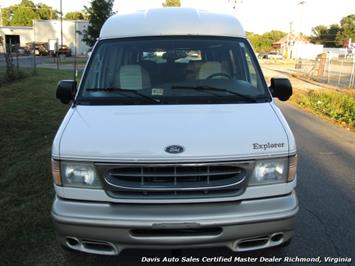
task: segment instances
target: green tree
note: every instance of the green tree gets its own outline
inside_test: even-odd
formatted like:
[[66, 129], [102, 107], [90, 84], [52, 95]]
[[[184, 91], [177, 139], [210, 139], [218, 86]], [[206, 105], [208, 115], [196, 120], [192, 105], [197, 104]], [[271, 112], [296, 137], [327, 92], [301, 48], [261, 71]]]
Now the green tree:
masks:
[[338, 33], [341, 29], [338, 24], [331, 24], [328, 29], [328, 33], [325, 44], [323, 45], [326, 47], [336, 47], [338, 46], [336, 42], [336, 38]]
[[335, 24], [328, 26], [323, 25], [319, 25], [313, 28], [312, 29], [311, 42], [319, 44], [323, 44], [326, 47], [337, 47], [336, 41], [336, 37], [340, 29], [339, 25]]
[[87, 43], [87, 45], [91, 47], [95, 44], [96, 40], [99, 36], [101, 28], [105, 21], [112, 15], [113, 15], [112, 9], [114, 0], [92, 0], [90, 3], [90, 7], [84, 6], [85, 10], [85, 11], [88, 15], [89, 23], [87, 30], [84, 30], [84, 36], [83, 41]]
[[261, 53], [268, 52], [272, 50], [273, 50], [272, 44], [278, 41], [287, 34], [285, 33], [280, 31], [274, 30], [270, 31], [263, 34], [257, 34], [250, 32], [246, 32], [247, 37], [256, 51], [257, 52]]
[[163, 2], [162, 5], [164, 7], [180, 7], [181, 5], [181, 4], [180, 0], [165, 0], [164, 4]]
[[58, 13], [56, 10], [49, 6], [45, 4], [41, 3], [37, 4], [37, 5], [35, 10], [40, 19], [44, 20], [57, 19], [58, 17]]
[[257, 45], [260, 35], [256, 34], [252, 32], [246, 32], [247, 39], [249, 40], [253, 47], [258, 53], [260, 51], [257, 51]]
[[311, 41], [311, 42], [320, 44], [324, 41], [326, 36], [328, 32], [328, 27], [324, 25], [319, 25], [317, 26], [312, 28]]
[[36, 8], [35, 4], [31, 1], [26, 0], [22, 0], [20, 4], [16, 5], [9, 6], [8, 8], [4, 8], [2, 12], [3, 14], [3, 24], [7, 26], [32, 26], [32, 20], [38, 18], [38, 15], [36, 13]]
[[30, 0], [22, 0], [20, 4], [16, 5], [12, 5], [6, 8], [2, 8], [2, 15], [3, 25], [8, 26], [32, 26], [32, 19], [57, 19], [57, 11], [51, 7], [44, 4], [40, 3], [36, 5]]
[[69, 20], [81, 20], [85, 19], [84, 14], [82, 12], [78, 11], [73, 11], [75, 12], [69, 12], [65, 14], [64, 19]]
[[340, 22], [340, 29], [337, 33], [336, 38], [336, 43], [341, 46], [343, 45], [343, 41], [348, 39], [351, 38], [353, 43], [354, 41], [355, 43], [355, 14], [353, 14], [342, 18]]

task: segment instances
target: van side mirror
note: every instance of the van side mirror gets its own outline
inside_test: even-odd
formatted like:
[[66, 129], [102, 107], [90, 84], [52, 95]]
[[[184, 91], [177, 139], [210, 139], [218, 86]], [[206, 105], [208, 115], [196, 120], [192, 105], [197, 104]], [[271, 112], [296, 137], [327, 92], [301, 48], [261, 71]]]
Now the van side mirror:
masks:
[[271, 92], [273, 97], [277, 97], [279, 100], [283, 101], [287, 101], [292, 95], [292, 86], [288, 78], [271, 78], [271, 84], [269, 88]]
[[72, 80], [62, 80], [58, 83], [56, 93], [56, 98], [60, 100], [63, 104], [67, 104], [74, 99], [76, 91], [77, 83], [76, 81]]

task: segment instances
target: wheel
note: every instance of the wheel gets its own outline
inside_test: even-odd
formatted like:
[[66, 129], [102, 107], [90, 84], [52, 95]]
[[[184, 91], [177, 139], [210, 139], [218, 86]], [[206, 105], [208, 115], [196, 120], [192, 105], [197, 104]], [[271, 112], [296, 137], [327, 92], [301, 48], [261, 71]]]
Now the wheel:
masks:
[[215, 73], [207, 77], [206, 79], [211, 79], [215, 77], [224, 77], [228, 79], [232, 79], [233, 78], [229, 75], [225, 73], [219, 72], [221, 73]]

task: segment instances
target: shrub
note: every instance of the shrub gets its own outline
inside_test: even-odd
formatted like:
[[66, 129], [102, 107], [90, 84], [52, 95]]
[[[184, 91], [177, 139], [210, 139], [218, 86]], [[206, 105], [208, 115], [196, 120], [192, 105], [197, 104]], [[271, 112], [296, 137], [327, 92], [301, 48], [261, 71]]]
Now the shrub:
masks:
[[351, 94], [344, 93], [336, 91], [318, 91], [310, 90], [312, 91], [305, 92], [297, 91], [291, 99], [291, 101], [299, 105], [304, 107], [309, 108], [318, 113], [322, 114], [339, 122], [345, 123], [351, 127], [355, 127], [355, 97]]

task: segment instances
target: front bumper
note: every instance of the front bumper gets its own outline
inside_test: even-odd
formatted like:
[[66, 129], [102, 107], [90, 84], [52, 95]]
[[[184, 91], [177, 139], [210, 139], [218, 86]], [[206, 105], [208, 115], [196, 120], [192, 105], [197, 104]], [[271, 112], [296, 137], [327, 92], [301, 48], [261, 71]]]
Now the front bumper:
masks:
[[238, 202], [206, 203], [160, 205], [156, 204], [120, 204], [72, 201], [56, 197], [52, 209], [52, 216], [59, 241], [65, 246], [85, 252], [100, 254], [116, 255], [125, 248], [166, 248], [170, 249], [194, 247], [204, 247], [225, 246], [235, 251], [243, 251], [264, 248], [279, 245], [287, 241], [292, 237], [293, 219], [298, 210], [298, 204], [295, 192], [291, 194], [277, 197], [242, 201]]

